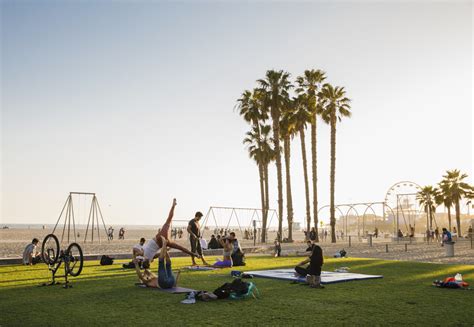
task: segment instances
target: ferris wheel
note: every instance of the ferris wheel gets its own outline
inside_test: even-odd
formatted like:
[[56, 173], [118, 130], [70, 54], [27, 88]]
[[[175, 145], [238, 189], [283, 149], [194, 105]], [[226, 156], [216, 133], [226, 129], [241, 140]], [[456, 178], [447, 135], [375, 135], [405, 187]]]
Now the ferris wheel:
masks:
[[387, 191], [385, 197], [385, 201], [386, 205], [392, 208], [396, 217], [393, 217], [396, 224], [395, 230], [405, 230], [410, 235], [414, 233], [416, 224], [416, 219], [419, 214], [420, 208], [416, 198], [417, 193], [421, 190], [421, 186], [415, 182], [407, 181], [401, 181], [392, 185]]

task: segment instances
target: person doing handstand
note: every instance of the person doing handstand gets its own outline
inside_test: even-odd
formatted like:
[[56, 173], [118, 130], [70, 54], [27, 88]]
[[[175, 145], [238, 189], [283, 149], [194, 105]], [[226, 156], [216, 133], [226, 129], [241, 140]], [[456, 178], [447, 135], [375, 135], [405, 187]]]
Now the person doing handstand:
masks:
[[167, 246], [171, 248], [177, 249], [193, 257], [201, 257], [197, 254], [192, 252], [180, 245], [174, 242], [169, 240], [169, 230], [174, 213], [174, 209], [177, 204], [176, 199], [173, 199], [173, 203], [169, 213], [169, 215], [165, 223], [158, 232], [155, 237], [151, 239], [144, 245], [143, 252], [144, 258], [143, 267], [148, 268], [150, 263], [154, 260], [155, 256], [163, 245], [163, 239], [167, 240]]
[[170, 288], [176, 287], [180, 272], [178, 271], [176, 278], [172, 272], [171, 261], [168, 252], [167, 248], [168, 241], [161, 235], [161, 241], [162, 245], [160, 254], [159, 258], [158, 271], [158, 277], [151, 272], [146, 268], [143, 273], [139, 270], [138, 259], [134, 259], [135, 267], [137, 275], [141, 282], [148, 287], [155, 288], [169, 289]]

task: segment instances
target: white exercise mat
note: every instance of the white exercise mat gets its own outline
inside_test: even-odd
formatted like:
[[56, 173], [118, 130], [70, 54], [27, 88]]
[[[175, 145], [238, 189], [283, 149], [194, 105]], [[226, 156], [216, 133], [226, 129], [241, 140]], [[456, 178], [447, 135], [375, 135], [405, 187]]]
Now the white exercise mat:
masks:
[[[382, 275], [372, 275], [352, 273], [331, 272], [325, 271], [321, 271], [321, 284], [327, 284], [357, 280], [372, 279], [384, 278]], [[262, 270], [258, 271], [247, 271], [244, 273], [250, 274], [256, 277], [271, 278], [277, 279], [294, 281], [305, 282], [305, 278], [301, 277], [294, 277], [295, 270], [291, 268], [287, 269]]]

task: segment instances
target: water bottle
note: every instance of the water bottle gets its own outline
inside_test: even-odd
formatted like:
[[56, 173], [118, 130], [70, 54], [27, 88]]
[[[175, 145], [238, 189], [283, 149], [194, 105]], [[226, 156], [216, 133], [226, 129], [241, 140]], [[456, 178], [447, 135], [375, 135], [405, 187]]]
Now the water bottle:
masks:
[[460, 273], [457, 273], [454, 278], [455, 278], [456, 283], [457, 282], [461, 282], [463, 281], [462, 276]]

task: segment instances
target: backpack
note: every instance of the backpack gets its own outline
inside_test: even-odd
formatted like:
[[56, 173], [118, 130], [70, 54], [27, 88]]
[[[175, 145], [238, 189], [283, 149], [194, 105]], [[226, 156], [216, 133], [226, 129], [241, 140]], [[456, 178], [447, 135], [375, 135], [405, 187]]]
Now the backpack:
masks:
[[101, 256], [100, 265], [112, 265], [114, 259], [106, 255]]
[[230, 283], [226, 283], [221, 286], [218, 288], [213, 292], [218, 298], [219, 299], [231, 298], [236, 299], [241, 297], [247, 294], [249, 290], [250, 285], [251, 284], [246, 282], [239, 278], [236, 279], [235, 279]]

